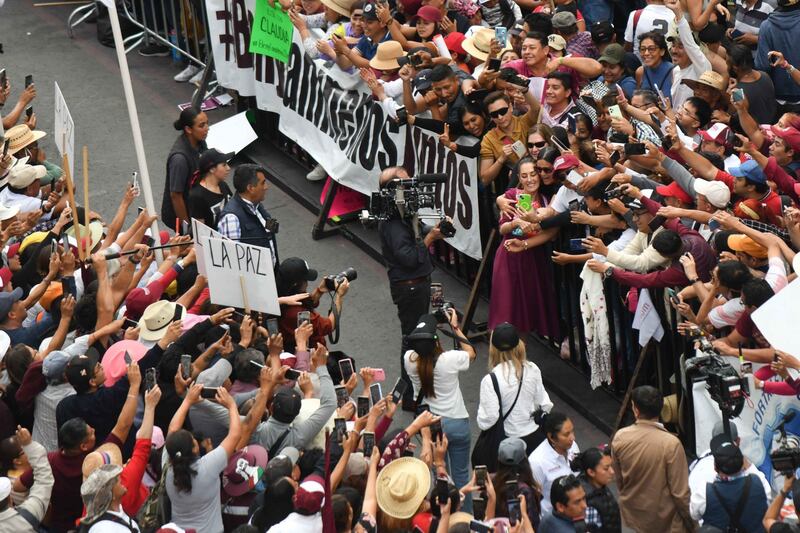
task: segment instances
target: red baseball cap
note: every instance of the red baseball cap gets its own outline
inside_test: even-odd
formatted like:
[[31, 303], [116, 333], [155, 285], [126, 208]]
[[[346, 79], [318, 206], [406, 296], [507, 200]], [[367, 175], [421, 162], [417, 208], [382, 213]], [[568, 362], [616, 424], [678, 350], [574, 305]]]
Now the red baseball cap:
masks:
[[574, 155], [570, 154], [562, 155], [555, 159], [554, 164], [554, 171], [566, 170], [578, 167], [580, 163], [579, 159]]
[[142, 288], [136, 287], [128, 294], [125, 300], [126, 310], [125, 315], [134, 320], [139, 320], [147, 307], [160, 299], [161, 294], [150, 290], [146, 287]]
[[731, 140], [732, 135], [729, 127], [722, 123], [716, 123], [706, 130], [698, 130], [698, 132], [704, 141], [713, 142], [721, 146], [729, 147], [732, 145]]
[[9, 246], [9, 247], [7, 251], [7, 258], [10, 259], [17, 255], [18, 252], [20, 247], [20, 243], [16, 243]]
[[434, 22], [439, 23], [442, 19], [442, 15], [439, 9], [432, 6], [424, 5], [419, 8], [415, 16], [411, 17], [410, 22], [415, 23], [419, 19], [429, 22]]
[[457, 54], [461, 55], [465, 55], [466, 53], [462, 45], [465, 38], [464, 34], [459, 32], [450, 32], [444, 39], [445, 44], [448, 50]]
[[796, 152], [800, 152], [800, 131], [799, 131], [793, 127], [781, 128], [777, 126], [773, 125], [771, 129], [773, 133], [787, 144], [789, 148]]
[[657, 193], [664, 197], [674, 197], [686, 204], [693, 204], [693, 198], [680, 187], [677, 182], [673, 182], [665, 186], [659, 186], [655, 189]]
[[2, 285], [0, 287], [4, 287], [8, 286], [11, 282], [12, 274], [11, 270], [7, 267], [3, 267], [0, 271], [0, 280], [2, 281]]

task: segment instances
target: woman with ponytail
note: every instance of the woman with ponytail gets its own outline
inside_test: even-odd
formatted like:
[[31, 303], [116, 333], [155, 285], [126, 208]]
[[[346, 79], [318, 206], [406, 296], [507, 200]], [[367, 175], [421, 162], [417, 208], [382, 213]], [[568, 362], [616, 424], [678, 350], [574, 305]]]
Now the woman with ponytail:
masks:
[[595, 531], [606, 533], [621, 533], [621, 518], [618, 504], [609, 487], [614, 478], [614, 472], [611, 455], [609, 448], [601, 449], [593, 447], [581, 453], [571, 461], [571, 467], [573, 471], [579, 472], [579, 479], [585, 491], [587, 504], [586, 519], [587, 526], [592, 525], [599, 526]]
[[446, 312], [461, 349], [444, 351], [439, 341], [436, 316], [430, 314], [420, 317], [418, 325], [407, 338], [410, 349], [404, 355], [404, 366], [413, 386], [414, 396], [417, 400], [417, 408], [422, 404], [427, 405], [432, 414], [441, 417], [442, 428], [448, 442], [446, 457], [451, 476], [457, 487], [463, 487], [469, 482], [470, 444], [469, 417], [460, 388], [459, 373], [468, 370], [470, 363], [476, 358], [476, 353], [459, 328], [457, 314], [453, 308]]
[[241, 424], [238, 410], [234, 400], [223, 386], [217, 389], [216, 402], [228, 410], [230, 421], [228, 434], [218, 447], [201, 457], [199, 445], [192, 433], [182, 428], [187, 414], [191, 406], [202, 401], [211, 401], [200, 399], [203, 384], [195, 384], [191, 388], [170, 423], [165, 446], [167, 453], [164, 458], [168, 469], [166, 476], [166, 491], [171, 503], [171, 520], [182, 528], [212, 533], [222, 533], [224, 529], [222, 519], [220, 493], [220, 474], [227, 465], [229, 457], [234, 453], [236, 445], [241, 435]]
[[161, 209], [161, 221], [169, 227], [173, 227], [177, 219], [189, 222], [188, 201], [189, 191], [193, 181], [198, 179], [200, 154], [208, 148], [205, 141], [209, 130], [209, 122], [206, 113], [194, 107], [190, 107], [181, 111], [178, 119], [173, 123], [174, 128], [181, 133], [176, 140], [171, 149], [167, 159], [165, 184]]

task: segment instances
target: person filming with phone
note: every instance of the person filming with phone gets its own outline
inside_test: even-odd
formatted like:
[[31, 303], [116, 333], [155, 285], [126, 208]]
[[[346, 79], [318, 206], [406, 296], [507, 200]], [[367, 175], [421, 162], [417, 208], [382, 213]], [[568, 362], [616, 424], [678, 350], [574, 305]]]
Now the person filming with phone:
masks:
[[[301, 301], [299, 305], [282, 305], [279, 323], [279, 330], [282, 335], [285, 350], [293, 352], [296, 345], [295, 336], [295, 329], [308, 321], [313, 327], [313, 332], [308, 341], [308, 347], [314, 347], [319, 343], [326, 345], [325, 337], [333, 332], [337, 325], [342, 310], [343, 300], [349, 288], [349, 281], [346, 277], [341, 280], [339, 275], [334, 278], [326, 276], [312, 292], [308, 293], [308, 283], [318, 279], [318, 272], [310, 268], [305, 260], [293, 256], [283, 261], [277, 269], [278, 292], [281, 297], [307, 293], [307, 298]], [[332, 293], [332, 306], [328, 315], [324, 316], [316, 311], [322, 297], [326, 293]], [[335, 290], [330, 291], [330, 281], [335, 282]]]
[[476, 353], [459, 328], [457, 312], [453, 308], [442, 309], [459, 344], [459, 349], [444, 351], [439, 340], [437, 315], [425, 314], [419, 317], [417, 325], [407, 339], [409, 349], [404, 355], [404, 368], [411, 381], [418, 411], [424, 403], [433, 414], [441, 417], [442, 429], [448, 441], [447, 460], [451, 476], [457, 487], [463, 487], [470, 480], [470, 430], [469, 417], [460, 388], [459, 373], [467, 371], [471, 362], [476, 358]]

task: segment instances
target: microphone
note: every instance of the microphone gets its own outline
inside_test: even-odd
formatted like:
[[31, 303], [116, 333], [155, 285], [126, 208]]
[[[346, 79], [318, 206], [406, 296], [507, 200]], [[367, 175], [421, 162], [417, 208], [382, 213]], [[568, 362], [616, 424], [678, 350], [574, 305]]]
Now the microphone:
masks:
[[448, 175], [445, 173], [433, 173], [429, 174], [419, 174], [413, 178], [420, 183], [435, 184], [443, 184], [447, 181]]

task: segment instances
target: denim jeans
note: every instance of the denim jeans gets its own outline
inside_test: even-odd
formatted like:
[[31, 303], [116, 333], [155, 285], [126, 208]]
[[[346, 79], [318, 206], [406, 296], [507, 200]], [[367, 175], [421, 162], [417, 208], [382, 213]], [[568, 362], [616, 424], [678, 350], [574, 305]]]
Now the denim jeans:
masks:
[[[470, 468], [471, 437], [469, 419], [455, 419], [442, 417], [442, 428], [448, 440], [447, 459], [448, 468], [451, 476], [457, 488], [459, 489], [468, 483], [471, 477]], [[471, 512], [471, 499], [466, 499], [462, 509], [467, 512]]]
[[578, 6], [586, 22], [587, 32], [592, 24], [599, 21], [611, 21], [613, 13], [613, 8], [608, 0], [578, 0]]

